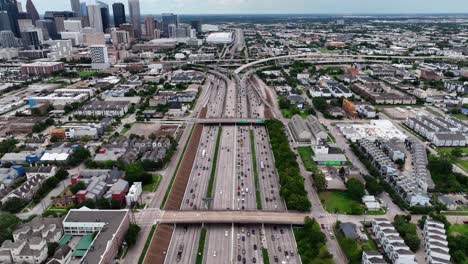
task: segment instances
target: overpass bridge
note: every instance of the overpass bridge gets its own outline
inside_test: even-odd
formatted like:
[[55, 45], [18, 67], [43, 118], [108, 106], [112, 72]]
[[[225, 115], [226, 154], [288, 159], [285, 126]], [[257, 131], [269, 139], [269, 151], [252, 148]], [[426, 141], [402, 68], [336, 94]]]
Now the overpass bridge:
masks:
[[148, 226], [156, 224], [230, 224], [234, 223], [239, 224], [268, 224], [303, 225], [305, 216], [306, 217], [311, 215], [307, 213], [291, 212], [248, 211], [197, 211], [193, 210], [179, 211], [162, 211], [159, 209], [152, 208], [142, 210], [134, 214], [134, 218], [136, 223], [142, 226]]
[[249, 118], [204, 118], [206, 119], [198, 118], [200, 119], [195, 119], [194, 121], [199, 124], [211, 125], [220, 124], [227, 124], [246, 125], [264, 125], [265, 123], [265, 119]]

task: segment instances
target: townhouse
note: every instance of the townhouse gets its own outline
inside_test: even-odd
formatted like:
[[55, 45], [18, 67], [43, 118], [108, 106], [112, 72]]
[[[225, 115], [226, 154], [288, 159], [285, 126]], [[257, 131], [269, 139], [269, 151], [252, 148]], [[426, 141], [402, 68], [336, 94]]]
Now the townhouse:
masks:
[[424, 246], [425, 258], [426, 264], [445, 264], [450, 263], [451, 255], [450, 257], [449, 251], [446, 233], [445, 226], [443, 223], [427, 219], [424, 225], [423, 233], [424, 241], [423, 239]]

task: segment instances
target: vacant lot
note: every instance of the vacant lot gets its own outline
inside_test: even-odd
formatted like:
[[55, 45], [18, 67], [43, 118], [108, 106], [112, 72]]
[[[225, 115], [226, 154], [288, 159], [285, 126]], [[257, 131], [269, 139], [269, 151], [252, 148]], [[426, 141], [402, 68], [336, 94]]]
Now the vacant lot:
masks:
[[300, 156], [306, 170], [312, 172], [314, 172], [316, 169], [316, 165], [314, 161], [312, 159], [313, 151], [311, 147], [298, 147], [297, 150]]
[[319, 195], [323, 205], [327, 211], [331, 213], [350, 214], [357, 213], [352, 210], [357, 208], [361, 208], [362, 211], [364, 211], [361, 205], [350, 197], [346, 192], [340, 192], [337, 191], [333, 192], [321, 192]]

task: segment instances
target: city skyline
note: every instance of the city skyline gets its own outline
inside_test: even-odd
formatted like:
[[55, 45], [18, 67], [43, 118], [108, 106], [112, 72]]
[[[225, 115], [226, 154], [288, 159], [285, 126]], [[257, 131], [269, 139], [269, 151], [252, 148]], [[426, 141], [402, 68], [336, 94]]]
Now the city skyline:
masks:
[[[468, 12], [468, 2], [460, 0], [447, 0], [442, 3], [436, 0], [420, 0], [408, 1], [398, 0], [390, 2], [378, 2], [370, 0], [352, 0], [348, 1], [338, 0], [316, 0], [312, 1], [304, 0], [292, 0], [285, 4], [278, 0], [269, 1], [265, 0], [237, 0], [229, 1], [225, 0], [221, 1], [208, 0], [204, 1], [188, 0], [178, 0], [169, 2], [158, 0], [140, 0], [140, 4], [143, 8], [141, 14], [159, 14], [169, 12], [173, 12], [181, 14], [392, 14], [435, 13], [454, 13], [459, 14]], [[63, 10], [71, 10], [70, 1], [61, 1], [50, 6], [50, 1], [44, 0], [35, 0], [34, 3], [41, 15], [46, 11]], [[104, 2], [110, 5], [114, 3], [122, 2], [125, 6], [126, 11], [128, 12], [128, 1], [109, 0]], [[19, 1], [25, 6], [26, 0]]]

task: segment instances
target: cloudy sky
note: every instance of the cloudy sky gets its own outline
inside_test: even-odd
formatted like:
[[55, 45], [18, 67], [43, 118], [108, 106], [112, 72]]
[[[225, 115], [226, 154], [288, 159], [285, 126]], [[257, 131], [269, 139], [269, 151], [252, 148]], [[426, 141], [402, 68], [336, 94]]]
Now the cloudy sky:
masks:
[[[141, 4], [142, 14], [159, 14], [165, 12], [172, 12], [182, 14], [241, 14], [252, 13], [256, 14], [273, 13], [309, 13], [313, 14], [324, 13], [342, 14], [359, 13], [468, 13], [468, 0], [140, 0]], [[33, 0], [39, 12], [42, 13], [47, 10], [70, 10], [70, 0]], [[127, 0], [101, 0], [104, 2], [111, 4], [115, 2], [122, 2], [127, 6]], [[23, 4], [24, 9], [26, 0], [20, 0]]]

